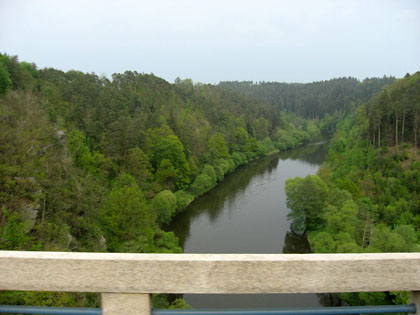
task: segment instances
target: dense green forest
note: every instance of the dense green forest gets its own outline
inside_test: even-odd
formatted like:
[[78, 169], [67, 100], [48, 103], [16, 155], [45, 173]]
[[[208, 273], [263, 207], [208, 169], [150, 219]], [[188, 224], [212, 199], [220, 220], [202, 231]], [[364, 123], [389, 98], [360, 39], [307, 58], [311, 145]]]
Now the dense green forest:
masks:
[[[383, 113], [377, 108], [383, 101], [382, 93], [362, 108], [367, 114], [345, 118], [348, 110], [373, 97], [391, 78], [365, 80], [339, 79], [327, 82], [325, 98], [321, 97], [323, 84], [288, 86], [295, 92], [275, 92], [287, 95], [282, 105], [236, 91], [227, 85], [194, 84], [190, 79], [178, 79], [172, 84], [153, 75], [128, 71], [123, 74], [114, 74], [111, 79], [77, 71], [64, 72], [53, 68], [38, 69], [35, 64], [19, 61], [17, 56], [0, 55], [0, 250], [27, 250], [178, 253], [182, 251], [174, 234], [163, 229], [177, 213], [182, 212], [192, 200], [210, 190], [228, 174], [255, 158], [301, 145], [319, 136], [321, 132], [331, 135], [339, 121], [339, 130], [334, 139], [328, 166], [322, 169], [318, 184], [327, 192], [339, 184], [336, 206], [342, 201], [356, 203], [363, 200], [375, 210], [376, 200], [372, 193], [369, 201], [352, 176], [357, 176], [338, 164], [353, 149], [362, 155], [369, 148], [369, 158], [375, 159], [375, 149], [396, 165], [403, 164], [406, 170], [414, 151], [407, 151], [413, 141], [417, 144], [417, 112], [408, 100], [401, 103], [401, 109], [395, 110], [399, 94], [412, 85], [397, 81], [387, 89], [392, 105]], [[2, 292], [0, 296], [0, 304], [98, 306], [96, 294], [41, 293], [37, 292]], [[156, 307], [186, 307], [182, 299], [168, 301], [165, 296], [154, 296]], [[314, 229], [325, 227], [324, 215], [319, 214], [302, 224]], [[297, 101], [299, 95], [318, 100], [319, 109], [302, 110], [310, 103]], [[405, 237], [417, 236], [415, 212], [404, 225], [413, 227]], [[395, 214], [408, 213], [398, 199], [395, 203], [389, 202]], [[386, 169], [379, 172], [386, 186], [388, 182]], [[386, 144], [393, 145], [395, 138], [397, 159], [392, 148], [386, 152]], [[401, 179], [395, 175], [391, 182], [399, 189]], [[394, 227], [383, 226], [384, 232], [397, 233]], [[368, 220], [366, 231], [373, 225], [374, 218]], [[373, 238], [361, 247], [372, 247]], [[363, 165], [358, 161], [354, 161], [354, 170]], [[406, 79], [418, 86], [414, 76]], [[365, 179], [368, 187], [373, 180]], [[339, 88], [327, 87], [337, 83]], [[416, 184], [410, 174], [414, 190]]]
[[[0, 61], [0, 249], [72, 251], [144, 252], [179, 253], [181, 249], [173, 233], [164, 231], [162, 227], [170, 222], [173, 216], [183, 210], [196, 197], [205, 193], [223, 179], [225, 175], [251, 160], [277, 151], [295, 147], [319, 136], [318, 122], [305, 119], [293, 114], [286, 114], [265, 104], [226, 88], [211, 85], [195, 84], [190, 80], [177, 79], [174, 85], [151, 74], [128, 72], [113, 75], [112, 80], [76, 71], [65, 72], [51, 68], [37, 69], [36, 65], [19, 61], [17, 57], [2, 54]], [[22, 292], [5, 292], [0, 295], [0, 304], [65, 305], [98, 305], [96, 295]], [[182, 300], [174, 300], [170, 306], [166, 297], [156, 296], [155, 305], [161, 307], [184, 307]]]
[[396, 79], [392, 77], [374, 78], [368, 78], [362, 81], [349, 77], [345, 77], [324, 81], [309, 83], [293, 83], [263, 82], [255, 83], [251, 81], [229, 81], [221, 82], [219, 86], [226, 87], [254, 98], [269, 104], [273, 108], [283, 111], [293, 113], [310, 119], [321, 118], [326, 115], [330, 116], [337, 112], [348, 113], [362, 104], [370, 100], [370, 98], [381, 90], [384, 86], [393, 82]]
[[[312, 249], [315, 253], [403, 252], [420, 251], [420, 158], [417, 140], [418, 132], [418, 113], [420, 109], [420, 72], [395, 81], [351, 114], [339, 122], [335, 136], [331, 142], [327, 160], [320, 169], [317, 175], [311, 175], [305, 178], [296, 178], [286, 181], [286, 191], [294, 230], [299, 233], [307, 232]], [[382, 292], [372, 294], [362, 293], [340, 294], [342, 303], [351, 305], [368, 304], [408, 304], [409, 296], [407, 292]]]

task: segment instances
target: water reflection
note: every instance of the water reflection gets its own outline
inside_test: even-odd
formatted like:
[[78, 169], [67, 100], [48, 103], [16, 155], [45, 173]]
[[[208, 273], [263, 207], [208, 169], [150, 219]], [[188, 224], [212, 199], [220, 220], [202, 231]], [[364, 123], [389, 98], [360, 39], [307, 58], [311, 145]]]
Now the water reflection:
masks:
[[312, 251], [311, 250], [306, 234], [296, 234], [295, 232], [291, 231], [287, 231], [286, 235], [283, 249], [283, 253], [309, 253]]
[[[327, 149], [327, 143], [318, 143], [262, 158], [252, 162], [247, 166], [242, 167], [226, 177], [223, 182], [205, 195], [197, 199], [182, 213], [177, 216], [169, 227], [178, 237], [185, 253], [307, 253], [311, 250], [305, 235], [298, 235], [290, 231], [290, 223], [287, 218], [289, 211], [286, 204], [285, 181], [289, 178], [316, 173], [325, 156]], [[215, 308], [290, 307], [319, 306], [321, 299], [327, 300], [329, 298], [314, 294], [298, 294], [228, 295], [197, 295], [185, 294], [184, 299], [195, 308]]]
[[320, 294], [317, 294], [320, 305], [327, 307], [348, 306], [342, 304], [339, 294], [335, 293], [324, 293]]
[[302, 161], [307, 163], [311, 165], [318, 166], [322, 164], [325, 158], [328, 148], [328, 143], [324, 141], [312, 143], [305, 146], [283, 152], [279, 154], [280, 159], [284, 160], [289, 159]]
[[182, 213], [175, 217], [168, 229], [174, 232], [179, 239], [180, 246], [184, 248], [185, 241], [189, 236], [191, 221], [195, 218], [203, 214], [207, 215], [211, 222], [216, 221], [223, 208], [232, 209], [236, 199], [241, 199], [241, 195], [245, 194], [246, 189], [252, 180], [258, 182], [266, 174], [270, 175], [276, 168], [279, 162], [279, 155], [271, 155], [273, 156], [264, 157], [252, 162], [247, 166], [243, 166], [239, 168], [233, 173], [226, 176], [223, 181], [211, 191], [197, 199]]
[[174, 232], [179, 239], [180, 246], [184, 249], [185, 240], [189, 237], [191, 222], [197, 217], [205, 213], [211, 222], [215, 222], [224, 208], [231, 210], [234, 206], [233, 204], [245, 194], [246, 188], [250, 185], [250, 181], [259, 182], [265, 177], [269, 177], [278, 167], [279, 161], [292, 160], [297, 160], [301, 162], [317, 168], [322, 163], [329, 145], [325, 142], [318, 142], [291, 150], [286, 151], [253, 161], [247, 166], [243, 166], [237, 169], [234, 173], [227, 175], [223, 181], [211, 191], [197, 199], [182, 213], [175, 217], [168, 229]]

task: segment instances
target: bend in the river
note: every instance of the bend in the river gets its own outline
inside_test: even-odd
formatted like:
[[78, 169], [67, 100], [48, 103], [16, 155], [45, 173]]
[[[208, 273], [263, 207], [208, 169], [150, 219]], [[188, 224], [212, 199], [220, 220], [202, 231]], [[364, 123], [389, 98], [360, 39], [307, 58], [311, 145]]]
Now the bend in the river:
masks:
[[[290, 221], [286, 218], [289, 211], [286, 204], [285, 185], [286, 180], [297, 176], [304, 177], [310, 174], [315, 174], [324, 160], [327, 149], [327, 143], [319, 142], [302, 147], [252, 161], [248, 166], [242, 167], [226, 177], [220, 184], [211, 191], [196, 200], [182, 213], [175, 217], [169, 229], [175, 232], [185, 253], [304, 253], [310, 251], [306, 238], [295, 234], [290, 231]], [[295, 295], [291, 294], [287, 295], [263, 294], [265, 295], [184, 295], [185, 300], [195, 308], [204, 308], [287, 307], [320, 306], [318, 297], [314, 294]]]

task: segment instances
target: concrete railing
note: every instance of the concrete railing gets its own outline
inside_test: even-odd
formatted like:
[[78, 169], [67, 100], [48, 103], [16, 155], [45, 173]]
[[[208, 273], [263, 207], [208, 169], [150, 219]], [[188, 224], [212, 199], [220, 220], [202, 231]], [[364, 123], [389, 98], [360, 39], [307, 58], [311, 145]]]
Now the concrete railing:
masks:
[[71, 292], [102, 292], [102, 309], [104, 315], [117, 314], [150, 314], [151, 304], [150, 293], [322, 293], [343, 292], [412, 291], [412, 301], [420, 306], [420, 279], [420, 253], [342, 254], [142, 254], [42, 252], [0, 251], [0, 290], [62, 291]]

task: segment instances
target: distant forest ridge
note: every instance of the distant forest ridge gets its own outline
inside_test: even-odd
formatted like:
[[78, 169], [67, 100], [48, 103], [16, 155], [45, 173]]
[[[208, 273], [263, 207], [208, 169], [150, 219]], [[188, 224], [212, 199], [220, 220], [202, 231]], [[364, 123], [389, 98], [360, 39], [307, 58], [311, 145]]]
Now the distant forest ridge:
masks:
[[251, 81], [228, 81], [220, 82], [219, 86], [225, 87], [267, 103], [283, 111], [290, 112], [309, 119], [321, 118], [327, 113], [331, 114], [338, 110], [343, 111], [347, 113], [361, 104], [366, 102], [386, 85], [393, 83], [396, 77], [389, 77], [385, 76], [382, 78], [367, 78], [361, 81], [355, 78], [348, 77], [336, 78], [330, 80], [308, 83], [291, 83], [269, 82], [261, 82], [255, 83]]

